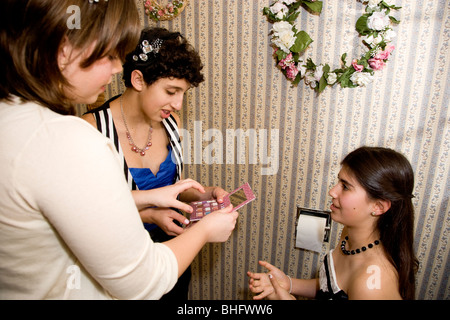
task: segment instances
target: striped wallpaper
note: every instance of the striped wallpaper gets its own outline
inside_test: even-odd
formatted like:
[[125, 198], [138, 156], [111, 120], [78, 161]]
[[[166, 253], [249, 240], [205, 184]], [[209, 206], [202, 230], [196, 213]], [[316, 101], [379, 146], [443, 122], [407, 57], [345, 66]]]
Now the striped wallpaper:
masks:
[[[410, 159], [415, 172], [414, 204], [416, 209], [414, 248], [421, 264], [417, 277], [417, 299], [450, 299], [449, 235], [450, 231], [450, 108], [449, 58], [450, 30], [450, 2], [446, 0], [393, 0], [402, 9], [393, 13], [402, 23], [393, 29], [398, 33], [393, 42], [396, 48], [383, 71], [377, 72], [374, 81], [368, 87], [354, 89], [328, 88], [319, 96], [302, 82], [296, 88], [290, 85], [275, 65], [269, 38], [270, 24], [262, 13], [263, 8], [271, 4], [273, 0], [191, 0], [181, 15], [174, 20], [155, 23], [144, 16], [142, 0], [137, 0], [143, 26], [159, 25], [183, 33], [199, 51], [205, 66], [206, 82], [188, 92], [180, 115], [183, 125], [186, 164], [184, 175], [207, 185], [218, 185], [229, 190], [249, 181], [258, 199], [242, 210], [236, 229], [229, 241], [224, 244], [208, 244], [192, 263], [191, 299], [251, 299], [247, 283], [246, 270], [259, 270], [258, 259], [267, 260], [293, 277], [314, 277], [325, 253], [336, 245], [340, 230], [338, 224], [333, 224], [330, 241], [320, 254], [295, 248], [295, 227], [297, 206], [325, 210], [330, 206], [328, 191], [335, 182], [341, 158], [360, 145], [386, 146], [402, 152]], [[328, 62], [332, 69], [339, 67], [340, 56], [347, 51], [349, 58], [360, 56], [362, 48], [354, 26], [364, 7], [358, 0], [325, 0], [322, 15], [316, 16], [302, 11], [298, 23], [315, 40], [305, 54], [305, 59], [311, 57], [317, 62]], [[119, 76], [106, 91], [107, 98], [123, 90]]]

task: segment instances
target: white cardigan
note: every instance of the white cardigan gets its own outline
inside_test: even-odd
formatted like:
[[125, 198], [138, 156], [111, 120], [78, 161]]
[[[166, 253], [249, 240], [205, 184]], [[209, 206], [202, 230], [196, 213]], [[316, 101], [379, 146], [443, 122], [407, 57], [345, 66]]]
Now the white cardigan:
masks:
[[85, 121], [76, 117], [60, 115], [34, 103], [20, 104], [16, 97], [14, 104], [0, 103], [0, 299], [158, 299], [172, 288], [177, 280], [178, 269], [176, 257], [166, 245], [153, 243], [143, 225], [124, 177], [117, 152], [111, 142]]

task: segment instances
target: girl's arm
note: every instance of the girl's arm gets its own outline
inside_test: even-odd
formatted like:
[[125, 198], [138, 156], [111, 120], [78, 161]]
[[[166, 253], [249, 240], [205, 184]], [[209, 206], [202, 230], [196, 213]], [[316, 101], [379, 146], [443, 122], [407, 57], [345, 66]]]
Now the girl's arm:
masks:
[[[302, 279], [292, 279], [279, 269], [269, 263], [264, 261], [260, 261], [259, 264], [270, 271], [267, 273], [256, 273], [248, 272], [248, 276], [250, 277], [249, 285], [251, 292], [259, 294], [253, 298], [257, 300], [267, 298], [273, 300], [288, 298], [290, 294], [310, 298], [314, 298], [319, 288], [319, 283], [318, 279], [310, 279], [306, 280]], [[275, 280], [280, 287], [274, 288], [273, 283]], [[272, 279], [269, 278], [269, 273], [272, 277]]]

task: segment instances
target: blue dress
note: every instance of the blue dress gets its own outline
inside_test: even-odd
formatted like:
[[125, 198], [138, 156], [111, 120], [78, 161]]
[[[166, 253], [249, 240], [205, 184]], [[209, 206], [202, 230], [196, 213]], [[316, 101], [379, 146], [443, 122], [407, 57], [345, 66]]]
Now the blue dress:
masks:
[[[172, 160], [172, 148], [168, 145], [169, 154], [163, 163], [161, 163], [158, 173], [155, 176], [152, 171], [148, 168], [129, 168], [132, 176], [139, 190], [148, 190], [157, 188], [172, 185], [175, 178], [177, 169], [176, 165]], [[149, 232], [157, 227], [155, 224], [144, 223], [144, 226]]]

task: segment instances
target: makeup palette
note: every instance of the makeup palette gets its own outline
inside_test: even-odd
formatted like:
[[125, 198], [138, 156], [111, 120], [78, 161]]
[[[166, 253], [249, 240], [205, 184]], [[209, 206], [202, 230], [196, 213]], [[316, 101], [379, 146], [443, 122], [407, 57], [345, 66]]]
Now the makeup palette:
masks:
[[195, 210], [191, 213], [190, 218], [191, 221], [197, 221], [199, 220], [208, 214], [226, 207], [232, 204], [234, 212], [238, 210], [248, 203], [252, 201], [256, 198], [251, 189], [249, 184], [245, 182], [245, 184], [241, 186], [225, 196], [223, 203], [219, 203], [214, 199], [192, 202], [188, 204]]

